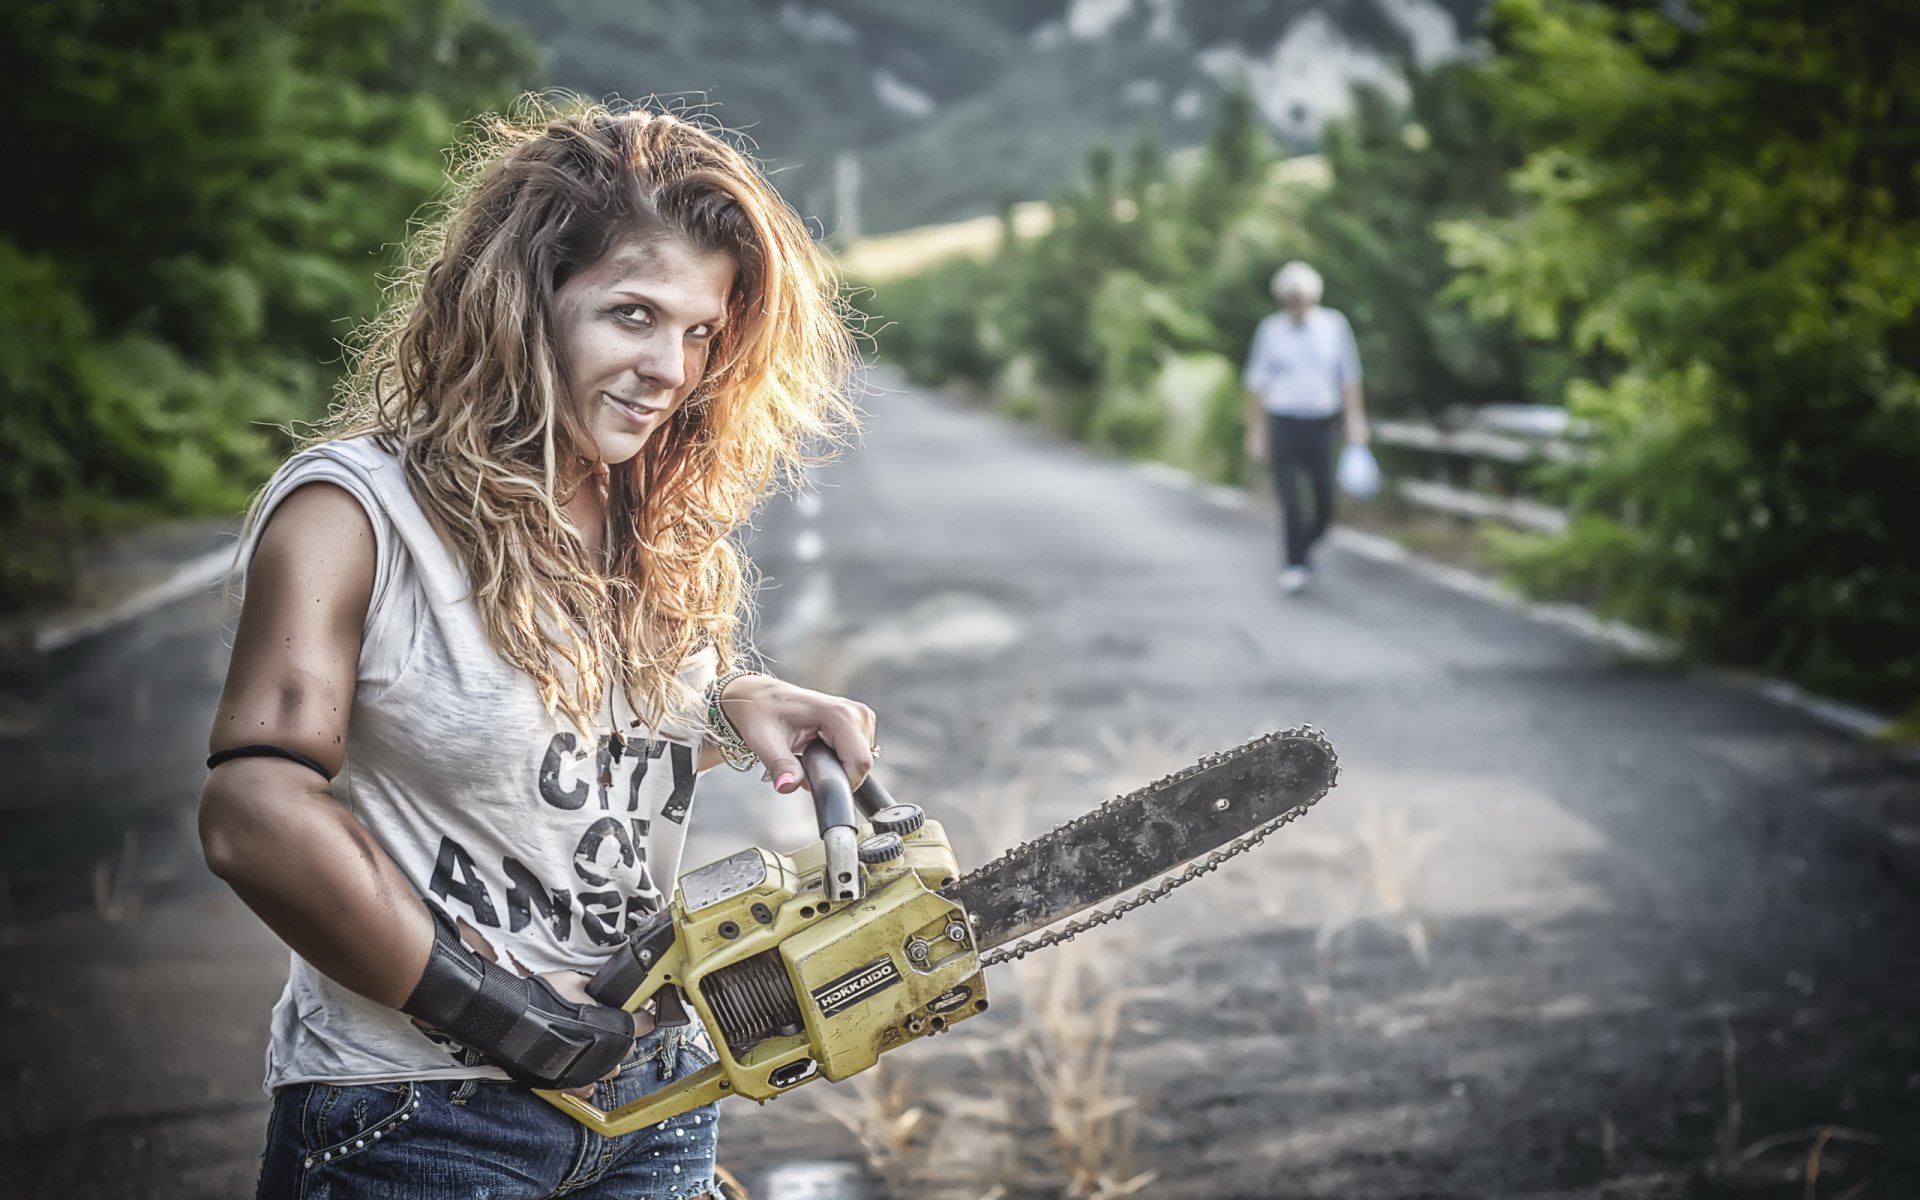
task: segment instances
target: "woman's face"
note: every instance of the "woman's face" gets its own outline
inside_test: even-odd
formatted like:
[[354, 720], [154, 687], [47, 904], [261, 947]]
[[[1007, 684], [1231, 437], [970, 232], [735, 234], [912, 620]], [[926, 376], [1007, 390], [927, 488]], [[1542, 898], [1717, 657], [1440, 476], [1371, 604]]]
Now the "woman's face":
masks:
[[723, 321], [737, 267], [731, 255], [701, 249], [674, 235], [618, 243], [605, 257], [569, 278], [555, 293], [556, 333], [566, 373], [568, 396], [590, 434], [591, 451], [601, 465], [614, 465], [633, 459], [700, 383], [707, 368], [709, 351]]

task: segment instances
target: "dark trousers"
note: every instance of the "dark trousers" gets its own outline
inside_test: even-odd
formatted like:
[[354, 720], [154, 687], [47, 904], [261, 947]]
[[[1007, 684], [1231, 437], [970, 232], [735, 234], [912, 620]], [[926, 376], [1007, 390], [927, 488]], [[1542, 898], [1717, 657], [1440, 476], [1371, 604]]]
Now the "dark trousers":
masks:
[[1282, 551], [1287, 567], [1307, 567], [1312, 549], [1330, 525], [1334, 508], [1334, 457], [1336, 416], [1305, 418], [1268, 414], [1268, 453], [1275, 491], [1282, 515]]

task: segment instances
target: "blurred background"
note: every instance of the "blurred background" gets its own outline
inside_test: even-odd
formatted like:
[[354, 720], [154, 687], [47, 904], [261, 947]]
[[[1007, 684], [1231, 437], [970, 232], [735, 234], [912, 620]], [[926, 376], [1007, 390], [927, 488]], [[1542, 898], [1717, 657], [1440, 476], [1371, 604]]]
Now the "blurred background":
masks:
[[[343, 354], [470, 119], [545, 88], [655, 103], [735, 130], [842, 264], [870, 355], [865, 443], [757, 523], [763, 644], [796, 679], [859, 694], [882, 712], [894, 789], [948, 810], [962, 846], [979, 857], [1259, 729], [1312, 720], [1342, 748], [1343, 784], [1297, 833], [1118, 929], [1009, 972], [994, 1018], [827, 1095], [734, 1115], [725, 1151], [760, 1196], [1920, 1196], [1920, 777], [1910, 751], [1920, 720], [1920, 9], [1906, 0], [491, 0], [23, 0], [0, 9], [0, 80], [20, 145], [0, 208], [0, 957], [8, 1030], [0, 1057], [0, 1195], [248, 1195], [265, 1112], [257, 1060], [284, 953], [199, 865], [192, 810], [231, 615], [210, 591], [244, 502], [327, 403]], [[1383, 489], [1344, 508], [1316, 594], [1292, 604], [1273, 594], [1272, 504], [1244, 457], [1239, 367], [1281, 261], [1311, 261], [1357, 332]], [[808, 827], [740, 779], [708, 786], [688, 866], [751, 840], [786, 847]]]

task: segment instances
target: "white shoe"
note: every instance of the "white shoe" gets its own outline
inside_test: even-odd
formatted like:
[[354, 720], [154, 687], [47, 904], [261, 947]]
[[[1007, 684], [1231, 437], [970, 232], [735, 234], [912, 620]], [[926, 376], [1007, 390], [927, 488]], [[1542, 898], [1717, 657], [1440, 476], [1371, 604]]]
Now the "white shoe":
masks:
[[1306, 567], [1290, 566], [1280, 573], [1278, 582], [1282, 591], [1289, 595], [1295, 595], [1304, 590], [1311, 580], [1311, 573]]

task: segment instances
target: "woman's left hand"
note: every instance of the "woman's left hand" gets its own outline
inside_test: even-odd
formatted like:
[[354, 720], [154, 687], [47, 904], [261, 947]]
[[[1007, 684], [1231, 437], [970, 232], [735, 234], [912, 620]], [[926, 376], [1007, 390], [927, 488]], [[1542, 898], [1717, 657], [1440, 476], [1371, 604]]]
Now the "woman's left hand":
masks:
[[766, 768], [777, 792], [791, 793], [803, 784], [798, 753], [816, 738], [828, 743], [846, 770], [851, 785], [858, 788], [874, 765], [876, 718], [872, 710], [859, 702], [814, 691], [765, 675], [745, 675], [729, 683], [720, 701], [727, 717], [738, 734]]

